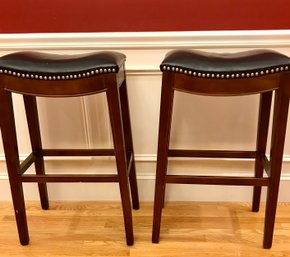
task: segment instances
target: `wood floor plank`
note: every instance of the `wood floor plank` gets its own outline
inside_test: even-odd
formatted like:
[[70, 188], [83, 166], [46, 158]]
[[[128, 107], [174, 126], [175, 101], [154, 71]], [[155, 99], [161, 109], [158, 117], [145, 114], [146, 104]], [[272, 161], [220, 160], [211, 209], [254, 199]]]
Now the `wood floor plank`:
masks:
[[27, 214], [30, 237], [30, 244], [26, 246], [20, 246], [18, 238], [13, 210], [11, 202], [0, 202], [0, 257], [15, 257], [30, 256], [58, 257], [73, 256], [71, 257], [91, 256], [102, 257], [106, 256], [157, 257], [190, 257], [194, 256], [201, 257], [227, 257], [232, 256], [261, 257], [290, 256], [290, 203], [279, 203], [277, 215], [273, 245], [271, 250], [262, 249], [264, 214], [264, 205], [258, 213], [252, 213], [250, 203], [223, 203], [177, 202], [167, 203], [163, 211], [163, 217], [159, 244], [151, 244], [153, 203], [141, 203], [141, 209], [133, 212], [135, 243], [131, 248], [126, 245], [121, 206], [119, 202], [50, 202], [50, 210], [46, 211], [42, 210], [37, 202], [26, 202]]

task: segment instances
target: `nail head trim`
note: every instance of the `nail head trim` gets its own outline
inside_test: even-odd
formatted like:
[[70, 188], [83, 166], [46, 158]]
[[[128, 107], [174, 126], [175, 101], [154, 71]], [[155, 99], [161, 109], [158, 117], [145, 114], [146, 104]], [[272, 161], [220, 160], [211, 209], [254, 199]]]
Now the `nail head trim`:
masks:
[[186, 75], [197, 77], [208, 78], [216, 78], [229, 79], [256, 77], [267, 75], [271, 74], [284, 72], [289, 70], [289, 66], [288, 65], [267, 69], [260, 70], [253, 72], [248, 72], [236, 73], [238, 72], [232, 73], [224, 73], [220, 72], [204, 73], [201, 72], [188, 69], [176, 67], [174, 66], [162, 65], [161, 67], [161, 71], [171, 71], [177, 73], [182, 73]]
[[69, 80], [78, 79], [82, 78], [95, 76], [100, 74], [103, 73], [116, 73], [118, 72], [116, 68], [101, 68], [83, 72], [81, 73], [68, 74], [60, 75], [54, 74], [56, 75], [42, 74], [38, 74], [26, 72], [18, 72], [14, 70], [2, 69], [0, 67], [0, 74], [6, 74], [17, 77], [24, 78], [32, 79], [47, 80]]

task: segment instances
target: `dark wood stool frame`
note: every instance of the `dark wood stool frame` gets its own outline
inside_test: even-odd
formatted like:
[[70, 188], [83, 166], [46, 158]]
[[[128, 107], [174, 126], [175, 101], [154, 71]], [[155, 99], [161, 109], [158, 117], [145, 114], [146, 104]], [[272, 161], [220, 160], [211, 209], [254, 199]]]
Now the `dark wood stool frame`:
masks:
[[[131, 188], [131, 196], [134, 209], [139, 209], [139, 204], [132, 138], [127, 91], [124, 63], [118, 72], [105, 72], [91, 76], [85, 74], [80, 78], [65, 77], [65, 80], [52, 79], [49, 77], [41, 79], [26, 75], [11, 75], [11, 71], [1, 70], [0, 75], [0, 101], [1, 129], [14, 207], [20, 241], [23, 246], [29, 244], [29, 236], [26, 217], [25, 204], [22, 185], [23, 182], [37, 182], [38, 184], [42, 208], [47, 210], [49, 206], [46, 182], [119, 182], [126, 235], [127, 244], [132, 246], [134, 241], [130, 193]], [[36, 96], [51, 97], [64, 97], [83, 96], [91, 94], [95, 94], [105, 92], [107, 97], [110, 118], [114, 145], [114, 149], [43, 149], [40, 134], [38, 114], [36, 100]], [[44, 163], [44, 156], [116, 156], [117, 174], [86, 174], [82, 175], [58, 174], [45, 174]], [[12, 93], [18, 93], [23, 95], [32, 149], [32, 153], [20, 164], [17, 141], [12, 99]], [[36, 173], [35, 175], [25, 174], [25, 172], [34, 162]]]
[[[161, 67], [163, 74], [160, 110], [159, 132], [156, 177], [152, 243], [159, 243], [162, 209], [164, 206], [165, 188], [167, 183], [180, 184], [200, 184], [223, 185], [254, 186], [252, 210], [258, 212], [260, 203], [261, 187], [263, 186], [268, 187], [266, 205], [264, 235], [264, 240], [263, 244], [264, 248], [271, 248], [274, 228], [282, 161], [288, 111], [290, 91], [290, 65], [266, 70], [260, 72], [243, 74], [245, 76], [236, 76], [235, 73], [221, 75], [189, 71], [183, 68], [177, 67], [167, 66], [163, 63]], [[201, 150], [170, 149], [169, 146], [174, 94], [174, 91], [180, 91], [192, 94], [197, 94], [209, 96], [237, 96], [253, 94], [260, 94], [260, 99], [256, 151], [235, 151]], [[168, 157], [229, 158], [250, 158], [255, 159], [255, 177], [206, 176], [180, 175], [167, 175]], [[273, 127], [272, 130], [270, 159], [268, 160], [265, 154], [269, 123], [272, 95], [275, 91], [274, 102]], [[264, 169], [269, 177], [262, 177]]]

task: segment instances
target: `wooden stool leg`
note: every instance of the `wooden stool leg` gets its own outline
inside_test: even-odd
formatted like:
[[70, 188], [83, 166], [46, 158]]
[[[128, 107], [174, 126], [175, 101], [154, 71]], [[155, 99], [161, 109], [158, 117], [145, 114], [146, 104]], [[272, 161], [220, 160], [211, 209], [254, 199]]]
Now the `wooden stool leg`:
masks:
[[2, 134], [4, 151], [7, 165], [7, 169], [10, 183], [12, 197], [17, 225], [19, 236], [20, 241], [22, 245], [27, 245], [29, 242], [29, 235], [28, 231], [26, 215], [24, 198], [22, 184], [18, 177], [18, 173], [20, 172], [20, 165], [18, 149], [16, 133], [15, 123], [14, 119], [13, 106], [11, 93], [0, 91], [0, 102], [1, 130]]
[[126, 80], [124, 80], [119, 90], [120, 90], [121, 112], [122, 112], [123, 126], [125, 133], [124, 133], [127, 158], [128, 162], [132, 158], [131, 165], [129, 172], [129, 178], [133, 208], [135, 209], [139, 209], [139, 200], [137, 182], [135, 165], [134, 154], [132, 136], [131, 123], [130, 118], [129, 107], [127, 89]]
[[117, 167], [121, 197], [123, 213], [126, 235], [127, 245], [133, 245], [134, 241], [133, 232], [133, 226], [131, 205], [130, 194], [127, 172], [127, 165], [124, 134], [122, 118], [118, 85], [117, 84], [115, 75], [110, 75], [110, 79], [107, 79], [106, 84], [108, 86], [107, 95], [108, 104], [114, 145]]
[[[256, 157], [255, 166], [255, 177], [260, 179], [263, 175], [264, 170], [263, 161], [263, 157], [264, 159], [266, 149], [268, 132], [270, 115], [271, 107], [272, 95], [272, 91], [270, 91], [265, 93], [261, 93], [260, 97], [259, 114], [258, 122], [257, 139], [256, 149], [258, 153], [258, 156]], [[252, 206], [252, 211], [257, 212], [259, 211], [261, 192], [261, 187], [259, 186], [255, 186], [254, 188]]]
[[156, 179], [155, 189], [154, 210], [153, 222], [152, 243], [158, 243], [159, 241], [160, 230], [161, 222], [162, 209], [164, 204], [165, 186], [165, 177], [167, 172], [169, 143], [170, 139], [170, 134], [172, 115], [174, 92], [173, 88], [171, 87], [172, 75], [164, 74], [163, 79], [161, 95], [160, 112], [159, 128], [158, 149], [157, 156]]
[[280, 90], [276, 90], [274, 107], [273, 122], [272, 136], [271, 141], [271, 171], [270, 178], [267, 195], [266, 207], [265, 220], [264, 235], [264, 239], [263, 246], [267, 249], [271, 248], [272, 244], [276, 212], [278, 196], [280, 178], [281, 172], [283, 153], [285, 136], [286, 132], [287, 119], [289, 104], [289, 98]]
[[[44, 160], [43, 161], [42, 148], [41, 137], [40, 133], [39, 122], [37, 107], [36, 98], [35, 96], [23, 95], [24, 102], [25, 106], [27, 120], [29, 131], [32, 150], [35, 156], [35, 166], [36, 174], [40, 175], [44, 175], [45, 173]], [[46, 210], [49, 208], [48, 195], [47, 191], [47, 187], [45, 183], [39, 183], [38, 185], [42, 208]]]

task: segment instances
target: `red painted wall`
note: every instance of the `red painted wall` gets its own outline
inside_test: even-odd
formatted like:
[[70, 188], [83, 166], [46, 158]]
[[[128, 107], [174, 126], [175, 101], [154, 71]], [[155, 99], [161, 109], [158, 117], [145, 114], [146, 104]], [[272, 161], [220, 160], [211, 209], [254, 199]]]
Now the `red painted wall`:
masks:
[[0, 33], [27, 33], [50, 32], [118, 32], [141, 31], [185, 31], [208, 30], [233, 30], [290, 29], [290, 0], [2, 0], [0, 14]]

